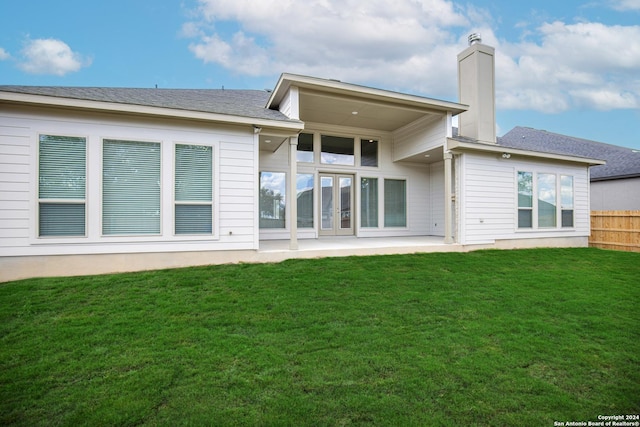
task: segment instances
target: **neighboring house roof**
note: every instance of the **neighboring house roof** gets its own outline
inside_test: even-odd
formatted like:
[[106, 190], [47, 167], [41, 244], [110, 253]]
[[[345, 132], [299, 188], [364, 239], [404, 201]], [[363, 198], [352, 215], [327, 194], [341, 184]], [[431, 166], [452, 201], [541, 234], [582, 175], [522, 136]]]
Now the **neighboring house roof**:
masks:
[[265, 108], [271, 94], [263, 90], [192, 89], [125, 88], [83, 87], [48, 87], [26, 86], [0, 86], [0, 92], [90, 101], [160, 108], [236, 116], [266, 120], [287, 121], [292, 121], [279, 111]]
[[591, 167], [591, 180], [594, 181], [625, 178], [640, 177], [640, 151], [629, 148], [568, 136], [531, 128], [517, 126], [503, 136], [498, 138], [497, 145], [505, 147], [576, 156], [605, 160], [606, 164]]
[[546, 159], [558, 160], [581, 163], [593, 166], [598, 165], [602, 165], [606, 162], [599, 158], [558, 151], [545, 150], [537, 146], [523, 146], [500, 144], [500, 137], [496, 143], [482, 142], [459, 134], [457, 126], [452, 128], [452, 137], [448, 138], [448, 149], [454, 151], [470, 151], [490, 153], [501, 153], [503, 158], [507, 159], [512, 155], [516, 155]]

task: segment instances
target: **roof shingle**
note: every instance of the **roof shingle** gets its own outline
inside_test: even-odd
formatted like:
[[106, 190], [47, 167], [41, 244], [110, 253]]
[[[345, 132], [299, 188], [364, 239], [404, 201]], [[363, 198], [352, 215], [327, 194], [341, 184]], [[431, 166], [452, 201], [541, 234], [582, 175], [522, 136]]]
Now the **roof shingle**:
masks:
[[280, 112], [265, 107], [271, 93], [260, 90], [190, 89], [127, 88], [77, 87], [12, 86], [0, 86], [0, 91], [17, 93], [104, 102], [155, 107], [230, 115], [261, 119], [287, 121], [291, 120]]
[[629, 148], [558, 134], [526, 127], [517, 126], [506, 134], [498, 139], [497, 144], [505, 147], [523, 149], [534, 151], [577, 156], [603, 160], [608, 162], [604, 165], [592, 166], [591, 171], [591, 179], [595, 181], [640, 176], [640, 151]]

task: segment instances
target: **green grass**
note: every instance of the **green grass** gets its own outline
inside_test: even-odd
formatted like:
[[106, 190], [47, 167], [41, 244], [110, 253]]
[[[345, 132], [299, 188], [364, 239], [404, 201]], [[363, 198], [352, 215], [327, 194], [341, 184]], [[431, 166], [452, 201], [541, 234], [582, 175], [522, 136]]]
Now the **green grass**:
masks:
[[552, 426], [554, 421], [593, 421], [599, 415], [640, 413], [640, 254], [588, 249], [543, 249], [533, 250], [294, 260], [278, 264], [221, 266], [90, 277], [36, 279], [0, 284], [0, 425], [415, 425]]

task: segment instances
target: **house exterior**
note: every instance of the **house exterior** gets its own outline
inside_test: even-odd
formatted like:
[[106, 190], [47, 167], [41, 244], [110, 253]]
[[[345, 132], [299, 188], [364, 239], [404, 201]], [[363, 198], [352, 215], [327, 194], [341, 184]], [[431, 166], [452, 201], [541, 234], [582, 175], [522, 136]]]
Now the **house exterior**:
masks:
[[507, 147], [513, 147], [572, 155], [596, 158], [605, 160], [607, 164], [595, 166], [590, 169], [591, 210], [640, 210], [640, 150], [588, 140], [526, 127], [516, 127], [498, 140], [498, 144]]
[[[273, 91], [134, 89], [0, 86], [0, 281], [42, 275], [142, 270], [162, 266], [211, 264], [251, 259], [268, 240], [286, 240], [290, 251], [297, 251], [299, 241], [349, 236], [353, 239], [439, 236], [443, 242], [465, 250], [483, 247], [586, 246], [589, 233], [589, 166], [604, 163], [596, 159], [497, 145], [495, 133], [494, 68], [493, 48], [475, 42], [459, 55], [460, 102], [450, 102], [306, 76], [283, 74]], [[452, 136], [452, 117], [459, 116], [460, 136]]]

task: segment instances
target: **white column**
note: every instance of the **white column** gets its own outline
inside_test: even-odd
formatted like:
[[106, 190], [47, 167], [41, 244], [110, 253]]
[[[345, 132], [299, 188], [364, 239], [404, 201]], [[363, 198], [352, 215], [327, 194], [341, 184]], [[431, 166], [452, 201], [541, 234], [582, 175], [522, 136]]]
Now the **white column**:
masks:
[[298, 137], [296, 136], [289, 139], [289, 164], [290, 164], [288, 180], [287, 204], [289, 213], [290, 243], [290, 250], [298, 250], [297, 231], [297, 153]]
[[454, 243], [453, 235], [452, 212], [452, 162], [453, 156], [451, 152], [444, 152], [444, 195], [445, 199], [444, 212], [445, 217], [444, 222], [445, 234], [444, 243], [449, 244]]

